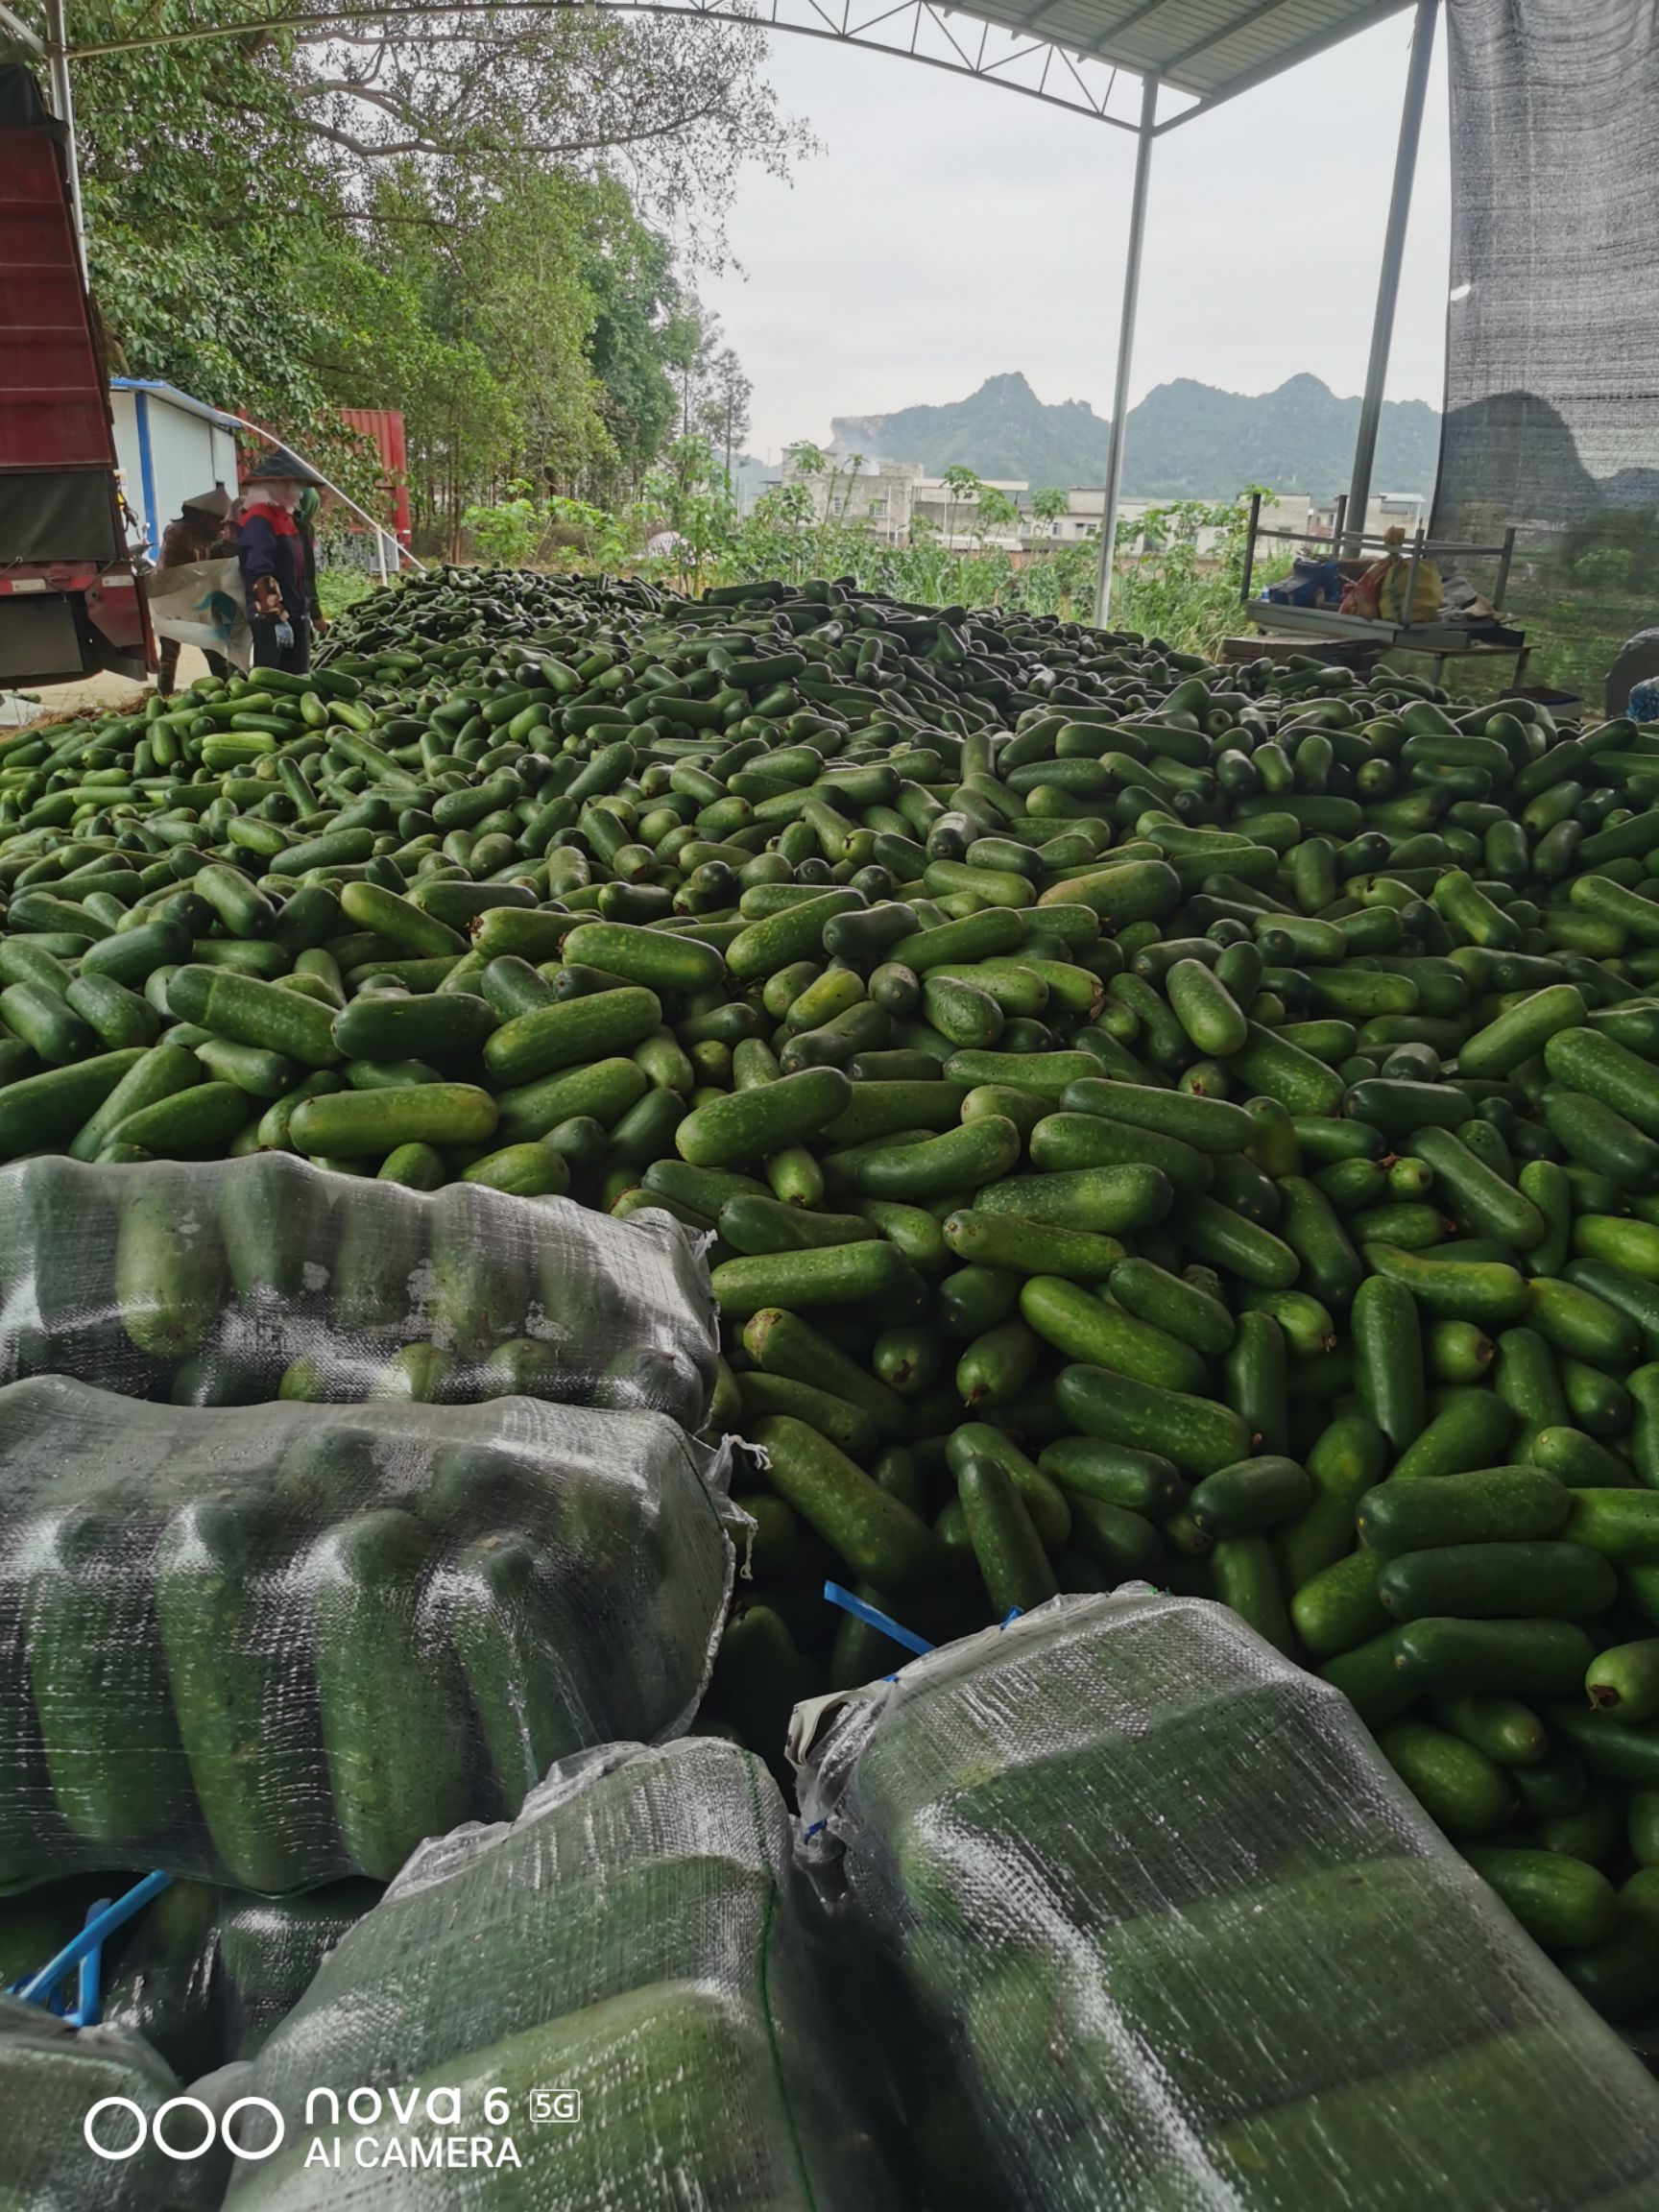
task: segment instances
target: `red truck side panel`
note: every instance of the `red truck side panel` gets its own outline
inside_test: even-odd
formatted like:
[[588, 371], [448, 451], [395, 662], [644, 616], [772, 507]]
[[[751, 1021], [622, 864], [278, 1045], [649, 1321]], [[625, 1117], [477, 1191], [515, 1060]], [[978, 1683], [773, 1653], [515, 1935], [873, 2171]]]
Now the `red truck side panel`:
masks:
[[45, 131], [0, 129], [0, 470], [111, 469], [114, 459], [107, 398], [54, 143]]
[[117, 495], [117, 465], [103, 353], [75, 240], [58, 131], [26, 69], [0, 65], [0, 685], [55, 682], [102, 665], [140, 679], [155, 658], [144, 593], [131, 566]]

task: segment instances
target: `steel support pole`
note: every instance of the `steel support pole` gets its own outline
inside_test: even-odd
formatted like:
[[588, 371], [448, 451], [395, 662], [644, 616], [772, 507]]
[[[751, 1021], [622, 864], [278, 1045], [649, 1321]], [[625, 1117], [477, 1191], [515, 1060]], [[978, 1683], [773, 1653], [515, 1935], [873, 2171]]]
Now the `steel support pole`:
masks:
[[28, 50], [39, 57], [44, 51], [42, 41], [34, 30], [17, 16], [12, 9], [0, 0], [0, 26]]
[[[1435, 32], [1437, 0], [1418, 0], [1384, 241], [1365, 385], [1361, 403], [1347, 512], [1354, 532], [1364, 532], [1402, 267], [1408, 226], [1422, 120]], [[1356, 542], [1351, 533], [1345, 543]]]
[[1246, 541], [1243, 558], [1240, 584], [1240, 604], [1247, 603], [1250, 597], [1256, 549], [1256, 537], [1260, 522], [1262, 494], [1259, 491], [1251, 493], [1249, 510]]
[[1143, 79], [1130, 216], [1102, 517], [1095, 618], [1101, 628], [1110, 621], [1114, 553], [1129, 401], [1129, 389], [1159, 86], [1158, 77], [1149, 74]]
[[46, 49], [49, 74], [49, 105], [65, 131], [64, 156], [71, 213], [84, 278], [87, 276], [84, 224], [69, 64], [64, 0], [44, 0], [47, 30]]

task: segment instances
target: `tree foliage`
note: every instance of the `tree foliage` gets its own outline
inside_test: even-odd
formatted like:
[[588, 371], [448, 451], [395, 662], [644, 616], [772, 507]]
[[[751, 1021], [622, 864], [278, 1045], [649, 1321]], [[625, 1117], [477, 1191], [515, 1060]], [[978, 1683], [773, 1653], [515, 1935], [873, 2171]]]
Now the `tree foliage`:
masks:
[[[555, 4], [469, 16], [433, 2], [399, 15], [364, 15], [315, 43], [269, 27], [272, 0], [68, 0], [72, 46], [229, 27], [234, 32], [77, 59], [74, 79], [93, 286], [118, 368], [164, 379], [272, 428], [365, 487], [373, 470], [339, 426], [340, 406], [400, 407], [410, 442], [410, 487], [419, 536], [436, 551], [459, 550], [464, 514], [524, 482], [538, 500], [574, 496], [615, 507], [636, 494], [672, 433], [714, 439], [707, 393], [746, 394], [739, 369], [676, 269], [720, 253], [722, 218], [744, 161], [781, 170], [805, 142], [760, 77], [764, 36], [750, 26], [693, 25]], [[696, 419], [679, 421], [689, 394], [682, 362], [697, 364]], [[39, 0], [16, 0], [20, 15], [40, 24]]]
[[1019, 511], [1015, 501], [1008, 493], [995, 486], [983, 485], [977, 496], [974, 528], [975, 537], [982, 541], [990, 536], [1015, 528], [1019, 520]]
[[360, 28], [339, 34], [311, 57], [296, 92], [314, 128], [358, 165], [414, 156], [439, 176], [454, 170], [499, 183], [530, 165], [590, 174], [596, 163], [624, 180], [646, 215], [675, 222], [706, 252], [717, 248], [721, 221], [743, 163], [756, 158], [781, 175], [805, 139], [778, 111], [774, 96], [758, 74], [766, 51], [762, 33], [749, 26], [709, 24], [689, 33], [684, 21], [624, 16], [557, 1], [481, 18], [454, 12], [434, 1], [411, 15], [379, 17], [367, 6]]
[[[309, 357], [312, 346], [303, 290], [293, 281], [294, 265], [326, 245], [333, 197], [329, 165], [314, 166], [307, 132], [281, 81], [291, 61], [280, 41], [272, 38], [173, 45], [83, 60], [74, 67], [79, 148], [94, 291], [116, 357], [131, 373], [164, 377], [215, 405], [240, 406], [285, 429], [313, 420], [322, 397]], [[68, 12], [71, 40], [187, 27], [190, 10], [180, 0], [79, 0]]]
[[[852, 578], [859, 587], [920, 605], [1002, 605], [1092, 621], [1098, 572], [1099, 540], [1046, 541], [1019, 552], [988, 541], [989, 524], [969, 548], [926, 523], [913, 523], [907, 542], [894, 544], [849, 502], [861, 456], [833, 457], [806, 441], [786, 448], [792, 472], [740, 515], [720, 458], [706, 440], [677, 441], [633, 499], [620, 509], [601, 510], [555, 498], [533, 512], [515, 499], [478, 519], [480, 539], [544, 565], [636, 572], [683, 589], [765, 579]], [[1182, 502], [1119, 525], [1114, 624], [1159, 637], [1180, 649], [1217, 653], [1222, 638], [1239, 627], [1238, 604], [1249, 499], [1219, 506]], [[998, 528], [1005, 524], [995, 489], [983, 486]]]
[[[1177, 501], [1147, 510], [1139, 517], [1120, 517], [1117, 524], [1112, 617], [1115, 625], [1182, 643], [1201, 639], [1200, 650], [1218, 650], [1221, 638], [1247, 628], [1238, 609], [1251, 495], [1259, 492], [1265, 504], [1274, 496], [1266, 487], [1251, 485], [1231, 502]], [[1264, 560], [1257, 567], [1258, 586], [1289, 563]], [[1092, 567], [1098, 559], [1098, 539], [1085, 541]]]

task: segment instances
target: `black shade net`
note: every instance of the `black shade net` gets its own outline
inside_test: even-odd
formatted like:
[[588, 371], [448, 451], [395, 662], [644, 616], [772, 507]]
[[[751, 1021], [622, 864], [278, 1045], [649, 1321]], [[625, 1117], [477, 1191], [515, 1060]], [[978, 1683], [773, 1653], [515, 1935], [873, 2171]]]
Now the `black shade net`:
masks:
[[1542, 648], [1541, 668], [1599, 710], [1605, 675], [1623, 640], [1659, 619], [1659, 226], [1653, 211], [1653, 180], [1659, 161], [1659, 0], [1449, 0], [1452, 161], [1452, 253], [1445, 421], [1433, 535], [1491, 545], [1514, 523], [1518, 555], [1506, 604]]

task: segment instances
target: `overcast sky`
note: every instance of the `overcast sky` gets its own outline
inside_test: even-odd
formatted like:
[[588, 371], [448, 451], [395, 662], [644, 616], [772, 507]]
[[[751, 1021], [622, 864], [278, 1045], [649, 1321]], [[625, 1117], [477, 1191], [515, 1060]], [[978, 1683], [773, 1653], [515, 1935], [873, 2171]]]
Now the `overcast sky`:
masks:
[[[741, 180], [729, 229], [737, 270], [699, 284], [756, 385], [749, 449], [774, 460], [789, 441], [829, 438], [831, 418], [964, 397], [991, 373], [1022, 369], [1043, 401], [1079, 397], [1109, 414], [1134, 141], [1129, 134], [986, 85], [893, 59], [779, 33], [769, 70], [785, 108], [807, 121], [824, 146], [786, 184], [757, 174]], [[1409, 11], [1160, 140], [1155, 157], [1131, 397], [1178, 375], [1254, 394], [1308, 370], [1343, 395], [1358, 392], [1363, 376], [1412, 19]], [[1444, 39], [1436, 46], [1387, 396], [1441, 402], [1449, 202]]]

